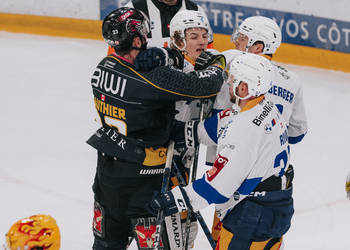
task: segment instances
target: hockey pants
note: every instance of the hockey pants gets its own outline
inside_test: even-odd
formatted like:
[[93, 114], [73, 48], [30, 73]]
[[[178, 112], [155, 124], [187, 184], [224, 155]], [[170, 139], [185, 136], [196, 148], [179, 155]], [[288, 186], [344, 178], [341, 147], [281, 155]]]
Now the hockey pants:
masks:
[[248, 197], [235, 206], [223, 220], [222, 229], [219, 236], [216, 248], [218, 250], [240, 250], [259, 249], [259, 244], [267, 244], [271, 238], [277, 239], [276, 243], [270, 241], [271, 247], [261, 249], [272, 249], [273, 245], [278, 245], [278, 240], [288, 231], [294, 211], [292, 195], [292, 186], [286, 190], [278, 191], [266, 192], [266, 195], [262, 197]]

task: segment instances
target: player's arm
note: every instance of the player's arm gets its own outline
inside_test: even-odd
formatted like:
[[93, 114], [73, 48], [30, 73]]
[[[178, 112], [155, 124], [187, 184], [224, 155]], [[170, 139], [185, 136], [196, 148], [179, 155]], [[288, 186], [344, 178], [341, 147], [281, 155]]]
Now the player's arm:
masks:
[[[242, 193], [242, 197], [247, 193], [249, 194], [251, 189], [254, 189], [261, 179], [255, 180], [245, 180], [251, 170], [254, 157], [250, 156], [254, 154], [252, 145], [247, 137], [247, 141], [241, 140], [242, 143], [236, 143], [233, 145], [230, 143], [222, 145], [222, 149], [219, 153], [213, 167], [205, 173], [202, 177], [186, 187], [177, 187], [163, 195], [159, 195], [154, 198], [149, 205], [150, 211], [156, 211], [159, 209], [163, 209], [169, 215], [178, 212], [183, 207], [187, 208], [191, 207], [195, 212], [211, 204], [221, 204], [227, 202], [236, 190], [238, 190]], [[177, 204], [179, 200], [182, 204]], [[244, 134], [242, 138], [246, 137]]]
[[294, 98], [295, 98], [292, 112], [291, 116], [289, 120], [288, 129], [288, 135], [289, 143], [291, 144], [295, 144], [301, 141], [307, 133], [308, 127], [303, 97], [303, 91], [301, 86], [298, 91], [295, 95]]
[[163, 66], [155, 68], [148, 72], [141, 72], [140, 75], [148, 84], [158, 90], [154, 94], [154, 99], [165, 100], [185, 100], [206, 98], [210, 98], [217, 95], [223, 82], [222, 67], [218, 61], [212, 61], [210, 66], [204, 69], [195, 71], [188, 73], [184, 73], [168, 66]]

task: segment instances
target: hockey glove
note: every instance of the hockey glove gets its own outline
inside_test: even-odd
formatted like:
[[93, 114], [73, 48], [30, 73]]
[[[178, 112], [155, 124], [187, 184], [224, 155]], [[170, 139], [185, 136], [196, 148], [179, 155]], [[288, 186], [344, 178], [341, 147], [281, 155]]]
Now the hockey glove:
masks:
[[134, 63], [136, 70], [144, 71], [148, 71], [159, 66], [166, 66], [168, 62], [168, 54], [165, 49], [155, 47], [151, 47], [153, 48], [150, 48], [140, 52], [137, 56], [134, 62]]
[[148, 49], [147, 49], [139, 53], [136, 58], [134, 63], [136, 70], [143, 71], [148, 71], [160, 66], [174, 66], [180, 69], [183, 69], [184, 58], [180, 51], [176, 50], [177, 49], [161, 48], [153, 47]]
[[146, 204], [146, 209], [152, 214], [156, 216], [159, 210], [163, 210], [165, 216], [169, 216], [176, 213], [185, 211], [189, 209], [192, 209], [189, 199], [184, 189], [179, 186], [175, 187], [175, 188], [168, 192], [159, 194], [155, 193], [150, 203]]
[[220, 54], [214, 54], [208, 51], [203, 51], [198, 57], [196, 60], [194, 68], [194, 70], [203, 70], [212, 65], [216, 64], [223, 69], [226, 67], [226, 60], [224, 55]]
[[197, 146], [199, 145], [198, 138], [197, 129], [199, 121], [193, 120], [191, 120], [187, 122], [183, 122], [175, 120], [172, 129], [170, 136], [170, 139], [174, 140], [175, 144], [175, 148], [183, 148], [185, 147], [194, 149], [196, 145]]

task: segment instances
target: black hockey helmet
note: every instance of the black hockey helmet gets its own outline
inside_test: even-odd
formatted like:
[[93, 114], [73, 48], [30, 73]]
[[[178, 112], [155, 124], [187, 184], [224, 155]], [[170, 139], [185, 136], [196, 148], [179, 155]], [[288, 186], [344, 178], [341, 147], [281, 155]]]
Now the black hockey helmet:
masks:
[[133, 8], [126, 7], [122, 7], [113, 11], [104, 18], [102, 26], [102, 34], [106, 42], [117, 50], [124, 51], [130, 49], [134, 36], [138, 36], [141, 38], [146, 39], [147, 35], [150, 31], [150, 24], [149, 20], [145, 14], [140, 11]]

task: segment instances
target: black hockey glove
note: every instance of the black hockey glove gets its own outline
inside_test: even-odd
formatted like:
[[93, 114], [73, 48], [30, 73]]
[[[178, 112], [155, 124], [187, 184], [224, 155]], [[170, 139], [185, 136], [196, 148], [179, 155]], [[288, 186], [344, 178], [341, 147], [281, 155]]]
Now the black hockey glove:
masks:
[[148, 71], [159, 66], [165, 66], [167, 63], [167, 53], [164, 49], [155, 47], [151, 47], [153, 48], [150, 48], [140, 52], [137, 56], [134, 62], [134, 63], [136, 70], [144, 71]]
[[166, 65], [174, 66], [182, 70], [184, 61], [183, 56], [180, 51], [176, 50], [177, 49], [161, 48], [153, 47], [143, 51], [138, 54], [134, 62], [134, 63], [136, 70], [143, 71], [148, 71], [159, 66], [168, 66]]
[[171, 129], [170, 139], [174, 140], [175, 144], [175, 148], [194, 148], [199, 145], [198, 137], [197, 133], [197, 129], [199, 121], [195, 120], [191, 120], [187, 122], [183, 122], [175, 120], [173, 124], [172, 131]]
[[226, 60], [224, 55], [220, 54], [214, 54], [208, 51], [203, 51], [198, 57], [196, 60], [194, 68], [194, 70], [203, 70], [210, 66], [214, 64], [216, 64], [224, 69], [226, 66]]
[[170, 66], [173, 66], [177, 68], [182, 70], [184, 66], [184, 57], [182, 53], [182, 52], [177, 49], [164, 48], [167, 50], [169, 59], [168, 60]]
[[172, 190], [162, 194], [156, 193], [154, 195], [150, 203], [146, 204], [146, 209], [152, 214], [156, 216], [159, 210], [163, 210], [165, 216], [169, 216], [176, 213], [185, 211], [189, 209], [192, 209], [189, 199], [184, 189], [179, 186], [178, 186], [173, 189]]

